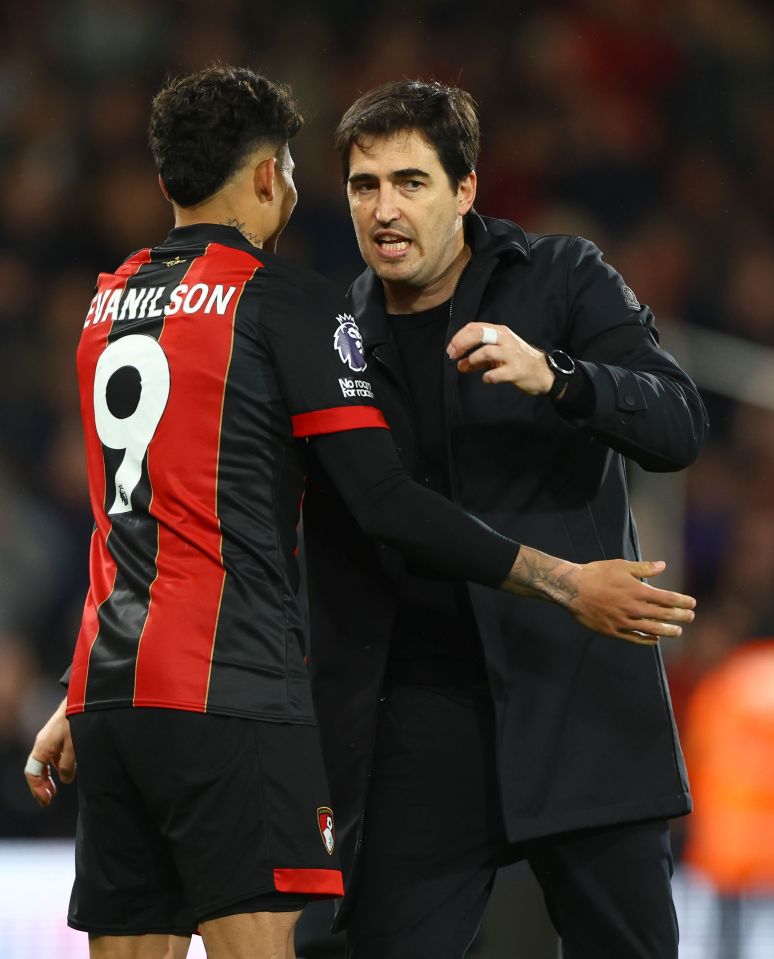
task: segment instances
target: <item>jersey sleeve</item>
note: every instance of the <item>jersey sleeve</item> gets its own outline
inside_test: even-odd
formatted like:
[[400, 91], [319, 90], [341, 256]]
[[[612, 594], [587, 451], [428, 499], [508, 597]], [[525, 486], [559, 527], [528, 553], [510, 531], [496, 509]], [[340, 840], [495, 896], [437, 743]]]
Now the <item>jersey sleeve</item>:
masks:
[[291, 418], [293, 436], [305, 437], [363, 428], [389, 428], [376, 403], [369, 375], [363, 340], [355, 318], [331, 284], [314, 274], [298, 272], [269, 278], [262, 302], [259, 324], [271, 354], [284, 399]]
[[520, 549], [518, 543], [502, 535], [439, 494], [412, 480], [401, 463], [391, 437], [379, 430], [364, 430], [359, 432], [317, 437], [310, 444], [312, 451], [333, 482], [363, 532], [400, 550], [410, 561], [421, 569], [456, 580], [467, 580], [500, 589], [512, 569]]

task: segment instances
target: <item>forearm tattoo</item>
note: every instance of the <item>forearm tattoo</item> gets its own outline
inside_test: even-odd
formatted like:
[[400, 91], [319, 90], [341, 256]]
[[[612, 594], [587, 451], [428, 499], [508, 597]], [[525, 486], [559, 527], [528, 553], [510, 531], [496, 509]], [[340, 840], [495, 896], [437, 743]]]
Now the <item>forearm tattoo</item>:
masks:
[[522, 547], [504, 585], [509, 591], [554, 602], [566, 607], [578, 596], [579, 590], [577, 582], [578, 568], [541, 552]]

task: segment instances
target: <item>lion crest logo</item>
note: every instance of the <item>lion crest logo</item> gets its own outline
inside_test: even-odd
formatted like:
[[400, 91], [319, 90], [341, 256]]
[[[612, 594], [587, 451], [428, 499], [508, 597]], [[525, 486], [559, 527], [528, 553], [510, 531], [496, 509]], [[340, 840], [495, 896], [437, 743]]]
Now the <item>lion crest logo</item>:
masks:
[[367, 366], [363, 350], [363, 339], [354, 317], [348, 314], [339, 314], [336, 318], [339, 324], [334, 336], [334, 347], [337, 351], [342, 362], [346, 364], [354, 372], [363, 372]]

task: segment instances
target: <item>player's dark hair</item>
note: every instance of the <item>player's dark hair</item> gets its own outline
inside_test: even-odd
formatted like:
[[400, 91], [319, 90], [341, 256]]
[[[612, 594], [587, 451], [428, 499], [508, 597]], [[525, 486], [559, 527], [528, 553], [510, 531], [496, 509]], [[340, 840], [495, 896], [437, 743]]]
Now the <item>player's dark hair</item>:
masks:
[[169, 80], [153, 99], [149, 127], [149, 142], [158, 171], [170, 197], [181, 206], [192, 206], [209, 198], [230, 178], [253, 150], [265, 145], [279, 149], [295, 135], [302, 125], [303, 119], [289, 90], [246, 68], [217, 64], [190, 75]]
[[436, 81], [402, 80], [387, 83], [371, 90], [355, 101], [343, 115], [335, 134], [335, 146], [340, 156], [344, 183], [348, 180], [350, 152], [353, 144], [364, 150], [370, 138], [387, 136], [405, 131], [417, 130], [435, 150], [454, 190], [465, 177], [475, 169], [480, 149], [480, 128], [475, 100], [465, 91]]

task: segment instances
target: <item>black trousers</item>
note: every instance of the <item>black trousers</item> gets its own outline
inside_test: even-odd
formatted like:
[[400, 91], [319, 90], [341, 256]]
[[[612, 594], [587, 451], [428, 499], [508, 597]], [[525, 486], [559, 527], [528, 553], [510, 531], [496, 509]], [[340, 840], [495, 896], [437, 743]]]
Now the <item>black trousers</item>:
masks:
[[347, 932], [348, 959], [460, 959], [476, 934], [499, 866], [526, 858], [542, 888], [548, 911], [561, 940], [564, 959], [677, 959], [678, 928], [671, 893], [672, 860], [665, 821], [631, 823], [566, 833], [514, 846], [506, 841], [500, 809], [494, 753], [495, 734], [488, 690], [455, 690], [416, 686], [398, 686], [389, 690], [383, 702], [364, 824], [364, 835]]

